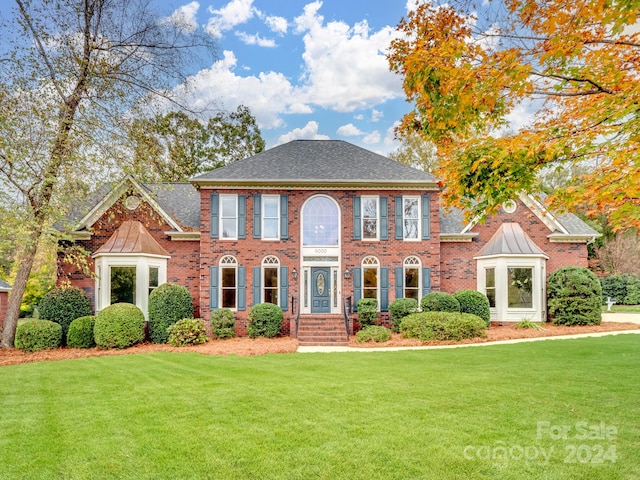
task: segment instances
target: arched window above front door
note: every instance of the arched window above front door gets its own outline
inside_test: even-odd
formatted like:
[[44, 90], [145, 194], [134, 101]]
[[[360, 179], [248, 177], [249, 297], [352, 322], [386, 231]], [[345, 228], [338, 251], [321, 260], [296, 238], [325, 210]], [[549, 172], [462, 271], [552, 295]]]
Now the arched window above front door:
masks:
[[316, 196], [307, 201], [303, 208], [303, 246], [339, 246], [339, 212], [338, 207], [334, 200], [326, 196]]

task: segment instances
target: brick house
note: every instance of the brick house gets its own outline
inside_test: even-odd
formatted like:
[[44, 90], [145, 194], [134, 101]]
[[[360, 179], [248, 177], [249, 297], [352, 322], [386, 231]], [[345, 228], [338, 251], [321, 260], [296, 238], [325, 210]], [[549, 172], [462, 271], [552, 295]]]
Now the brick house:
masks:
[[8, 300], [9, 294], [12, 289], [11, 285], [4, 281], [5, 280], [0, 279], [0, 333], [3, 328], [7, 310], [8, 304]]
[[444, 212], [440, 207], [438, 182], [431, 175], [343, 141], [319, 140], [296, 140], [191, 179], [191, 183], [145, 184], [128, 177], [115, 185], [105, 186], [69, 216], [74, 243], [91, 253], [88, 267], [94, 274], [93, 278], [71, 264], [60, 263], [60, 277], [88, 291], [97, 311], [116, 301], [134, 302], [146, 311], [149, 291], [165, 281], [183, 284], [193, 293], [195, 315], [208, 320], [210, 311], [225, 306], [235, 311], [238, 335], [245, 334], [248, 309], [256, 303], [269, 302], [279, 305], [285, 314], [285, 330], [296, 336], [296, 318], [300, 329], [312, 324], [341, 324], [346, 302], [351, 309], [361, 297], [377, 298], [384, 320], [390, 302], [399, 297], [420, 298], [431, 290], [452, 292], [466, 287], [488, 293], [494, 320], [545, 319], [545, 282], [549, 272], [566, 265], [587, 266], [587, 243], [599, 234], [572, 214], [553, 216], [533, 197], [524, 195], [504, 205], [499, 214], [482, 224], [465, 223], [461, 211]]

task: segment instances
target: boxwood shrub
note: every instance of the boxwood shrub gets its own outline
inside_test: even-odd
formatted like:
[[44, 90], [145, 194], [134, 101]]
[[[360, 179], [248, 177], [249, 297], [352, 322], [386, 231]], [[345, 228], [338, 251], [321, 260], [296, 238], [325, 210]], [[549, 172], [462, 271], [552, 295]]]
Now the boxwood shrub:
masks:
[[593, 272], [584, 267], [564, 267], [553, 272], [548, 279], [548, 306], [550, 318], [555, 325], [588, 325], [601, 324], [601, 299], [602, 291], [600, 282]]
[[416, 338], [422, 341], [436, 340], [457, 341], [467, 338], [486, 337], [487, 323], [481, 318], [472, 314], [456, 312], [421, 312], [409, 315], [402, 320], [401, 327], [401, 333], [404, 338]]
[[211, 311], [210, 320], [212, 331], [214, 336], [221, 339], [232, 338], [236, 336], [235, 327], [236, 323], [234, 313], [228, 308], [220, 308]]
[[208, 340], [206, 333], [204, 321], [200, 319], [187, 318], [189, 319], [181, 319], [168, 328], [168, 343], [173, 346], [179, 347], [183, 346], [203, 344]]
[[62, 326], [58, 323], [46, 320], [27, 320], [17, 326], [14, 343], [15, 347], [26, 352], [32, 352], [41, 350], [58, 348], [61, 344], [62, 336]]
[[153, 290], [149, 296], [148, 312], [149, 318], [149, 338], [154, 343], [167, 343], [168, 336], [167, 329], [169, 327], [179, 320], [186, 318], [193, 318], [193, 299], [187, 288], [181, 285], [174, 283], [164, 283]]
[[390, 330], [382, 326], [370, 325], [361, 330], [357, 332], [356, 337], [357, 342], [361, 343], [368, 342], [372, 341], [378, 343], [386, 342], [390, 340], [392, 336], [392, 334]]
[[76, 287], [65, 287], [63, 288], [56, 288], [50, 291], [43, 297], [38, 306], [39, 318], [42, 320], [49, 320], [60, 324], [62, 328], [62, 339], [65, 340], [68, 332], [69, 326], [74, 319], [92, 314], [89, 296], [82, 290]]
[[95, 316], [83, 316], [85, 317], [80, 317], [72, 321], [68, 329], [66, 342], [68, 347], [77, 348], [91, 348], [96, 346], [94, 338]]
[[277, 305], [270, 303], [261, 303], [253, 306], [248, 313], [247, 331], [250, 338], [262, 337], [271, 338], [276, 337], [281, 331], [283, 320], [283, 312]]
[[417, 312], [419, 308], [418, 301], [412, 298], [398, 298], [391, 302], [389, 306], [389, 313], [391, 318], [393, 331], [397, 333], [400, 331], [400, 325], [403, 318], [409, 314]]
[[444, 292], [431, 292], [421, 298], [421, 307], [422, 311], [433, 311], [456, 312], [460, 312], [460, 304], [456, 298], [452, 295]]
[[377, 299], [369, 298], [360, 298], [357, 303], [357, 308], [358, 320], [362, 328], [372, 325], [376, 324], [378, 320], [378, 303]]
[[473, 314], [485, 320], [488, 327], [490, 324], [490, 304], [486, 295], [481, 292], [474, 290], [461, 290], [453, 294], [453, 295], [460, 305], [460, 312]]
[[120, 349], [129, 347], [144, 340], [144, 327], [145, 321], [143, 312], [137, 306], [126, 303], [116, 303], [105, 308], [98, 313], [95, 320], [94, 333], [95, 344], [102, 348], [116, 348]]

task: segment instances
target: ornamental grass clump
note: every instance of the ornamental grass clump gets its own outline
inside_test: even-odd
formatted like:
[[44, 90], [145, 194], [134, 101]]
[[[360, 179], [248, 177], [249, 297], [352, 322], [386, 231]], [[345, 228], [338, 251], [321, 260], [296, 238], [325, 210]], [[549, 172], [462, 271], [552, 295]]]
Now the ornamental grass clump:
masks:
[[42, 320], [49, 320], [60, 324], [62, 328], [62, 337], [63, 341], [66, 339], [69, 326], [74, 319], [81, 317], [91, 315], [92, 311], [89, 297], [84, 291], [76, 287], [65, 287], [63, 288], [56, 288], [50, 291], [43, 297], [38, 306], [39, 318]]
[[280, 334], [283, 322], [283, 312], [277, 305], [270, 303], [261, 303], [253, 306], [249, 311], [247, 325], [247, 332], [250, 338], [262, 337], [273, 338]]
[[14, 343], [15, 347], [22, 351], [29, 352], [58, 348], [61, 344], [62, 336], [62, 326], [58, 323], [47, 320], [27, 320], [17, 326]]
[[72, 321], [67, 332], [67, 346], [74, 348], [91, 348], [96, 346], [94, 338], [95, 316], [83, 316], [85, 317], [80, 317]]
[[136, 305], [125, 303], [118, 303], [109, 306], [100, 311], [96, 316], [94, 330], [94, 338], [97, 346], [104, 348], [116, 348], [121, 349], [129, 347], [138, 343], [144, 340], [144, 327], [145, 321], [143, 312]]
[[166, 329], [181, 319], [188, 318], [193, 318], [193, 300], [191, 295], [187, 288], [176, 283], [164, 283], [153, 290], [149, 296], [148, 315], [149, 313], [149, 338], [154, 343], [167, 343], [168, 334]]

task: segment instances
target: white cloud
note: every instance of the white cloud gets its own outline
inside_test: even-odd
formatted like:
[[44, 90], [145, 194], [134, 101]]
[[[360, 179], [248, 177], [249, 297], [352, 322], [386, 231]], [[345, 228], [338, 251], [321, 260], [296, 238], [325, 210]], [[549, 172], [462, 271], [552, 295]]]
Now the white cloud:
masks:
[[381, 135], [379, 131], [375, 130], [363, 138], [363, 142], [366, 144], [375, 144], [379, 143], [381, 139]]
[[209, 20], [205, 29], [208, 34], [215, 38], [221, 38], [223, 33], [230, 30], [236, 26], [245, 23], [260, 12], [253, 6], [253, 0], [231, 0], [227, 5], [217, 10], [209, 6], [209, 12], [213, 15]]
[[288, 22], [284, 17], [274, 16], [267, 16], [265, 19], [265, 24], [274, 32], [283, 35], [287, 33], [288, 26]]
[[392, 126], [389, 127], [386, 131], [384, 141], [385, 145], [399, 145], [399, 143], [397, 139], [396, 141], [395, 134], [395, 129], [400, 125], [400, 121], [395, 121]]
[[338, 135], [347, 136], [357, 136], [362, 134], [363, 132], [359, 130], [356, 126], [351, 123], [349, 123], [349, 124], [341, 126], [337, 129], [337, 133]]
[[377, 122], [382, 118], [384, 117], [384, 112], [381, 111], [374, 108], [371, 113], [371, 121], [373, 122]]
[[262, 38], [259, 34], [251, 35], [244, 32], [236, 32], [236, 36], [242, 40], [244, 44], [251, 45], [258, 45], [258, 46], [271, 48], [276, 47], [276, 42], [272, 39], [268, 39]]
[[297, 128], [285, 134], [281, 135], [278, 139], [278, 144], [281, 144], [289, 142], [293, 140], [301, 139], [314, 140], [328, 140], [329, 138], [327, 135], [318, 134], [318, 123], [314, 121], [310, 121], [302, 128]]
[[177, 9], [169, 16], [167, 20], [187, 33], [194, 33], [198, 27], [196, 16], [199, 9], [200, 5], [196, 0], [186, 5], [182, 6]]

